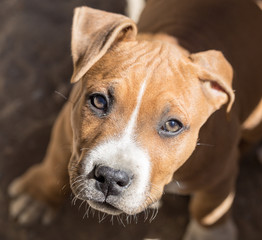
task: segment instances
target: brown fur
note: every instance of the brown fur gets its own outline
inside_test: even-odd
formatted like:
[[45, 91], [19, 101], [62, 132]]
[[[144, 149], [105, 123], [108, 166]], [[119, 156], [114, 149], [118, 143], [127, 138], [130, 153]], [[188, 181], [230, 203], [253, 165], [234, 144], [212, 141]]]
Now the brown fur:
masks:
[[[206, 32], [197, 31], [194, 40], [181, 37], [181, 27], [175, 28], [176, 24], [166, 25], [162, 28], [160, 14], [155, 9], [161, 5], [161, 1], [148, 1], [148, 6], [142, 15], [139, 27], [142, 32], [150, 32], [136, 37], [136, 26], [132, 21], [122, 16], [85, 8], [76, 10], [73, 27], [72, 52], [74, 63], [74, 73], [72, 79], [75, 84], [70, 100], [65, 106], [54, 127], [51, 142], [43, 164], [31, 169], [11, 186], [10, 191], [12, 195], [27, 194], [47, 203], [58, 205], [61, 199], [60, 190], [67, 180], [67, 167], [68, 163], [71, 181], [81, 173], [81, 163], [85, 155], [102, 141], [115, 137], [123, 130], [134, 109], [141, 82], [148, 76], [150, 80], [147, 85], [138, 117], [135, 132], [137, 142], [149, 153], [152, 166], [150, 194], [155, 197], [151, 200], [160, 199], [164, 186], [172, 180], [178, 181], [182, 187], [176, 190], [181, 193], [194, 193], [190, 208], [192, 217], [203, 225], [207, 225], [202, 220], [222, 203], [233, 190], [237, 173], [238, 146], [242, 131], [248, 131], [245, 135], [251, 135], [251, 127], [261, 129], [261, 121], [243, 129], [242, 125], [252, 112], [257, 120], [262, 112], [261, 105], [255, 110], [256, 106], [261, 98], [262, 83], [259, 79], [262, 75], [261, 68], [249, 67], [245, 70], [239, 56], [231, 51], [236, 51], [232, 46], [232, 42], [224, 43], [222, 47], [209, 47], [218, 45], [209, 43], [205, 45], [201, 40]], [[114, 107], [108, 117], [100, 118], [93, 114], [86, 101], [86, 94], [97, 92], [107, 93], [108, 89], [114, 92]], [[169, 115], [179, 117], [186, 127], [185, 131], [176, 137], [162, 138], [156, 130], [160, 119], [167, 116], [167, 111]], [[241, 58], [249, 58], [255, 51], [255, 44], [248, 49], [241, 48]], [[176, 12], [178, 8], [173, 8], [176, 14], [187, 17], [190, 12], [181, 2], [181, 11]], [[73, 150], [69, 161], [70, 153], [63, 150], [60, 145], [71, 145]], [[211, 225], [222, 223], [228, 215], [227, 211]], [[230, 63], [224, 58], [223, 53], [214, 50], [195, 53], [188, 53], [209, 49], [223, 50]], [[209, 6], [211, 10], [213, 5], [203, 0], [198, 2], [199, 6]], [[218, 22], [218, 30], [223, 32], [225, 25]], [[201, 16], [201, 12], [192, 13], [192, 19]], [[158, 26], [150, 26], [159, 17]], [[232, 64], [235, 74], [232, 88]], [[232, 89], [236, 90], [236, 99], [232, 108], [235, 97]], [[177, 34], [179, 39], [170, 37]], [[209, 148], [200, 144], [210, 144]], [[151, 34], [163, 31], [163, 34]], [[226, 34], [225, 41], [230, 40]], [[241, 44], [246, 41], [240, 38]], [[245, 63], [251, 65], [248, 59]], [[148, 206], [153, 202], [147, 201]], [[155, 11], [155, 16], [150, 14]], [[257, 39], [262, 39], [260, 34]], [[156, 27], [160, 26], [161, 31]]]

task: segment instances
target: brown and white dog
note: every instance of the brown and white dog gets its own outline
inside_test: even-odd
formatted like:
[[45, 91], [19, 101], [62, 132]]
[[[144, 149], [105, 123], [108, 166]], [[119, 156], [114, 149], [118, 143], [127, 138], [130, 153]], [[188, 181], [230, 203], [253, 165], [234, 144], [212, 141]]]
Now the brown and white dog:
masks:
[[[45, 222], [50, 221], [54, 209], [59, 206], [63, 198], [61, 191], [62, 187], [67, 184], [69, 175], [71, 188], [76, 197], [88, 202], [92, 208], [114, 215], [122, 213], [135, 214], [156, 203], [161, 197], [165, 187], [177, 193], [193, 195], [190, 206], [191, 221], [184, 239], [236, 239], [236, 230], [230, 218], [230, 209], [234, 196], [234, 187], [237, 174], [238, 145], [241, 138], [252, 141], [258, 140], [262, 135], [262, 103], [261, 99], [262, 87], [261, 47], [262, 39], [261, 31], [262, 15], [260, 9], [250, 1], [206, 0], [149, 0], [138, 23], [139, 35], [135, 23], [126, 17], [85, 7], [75, 9], [72, 32], [72, 51], [74, 70], [71, 82], [75, 84], [70, 99], [64, 107], [55, 124], [46, 156], [42, 163], [33, 167], [10, 185], [9, 192], [13, 199], [10, 209], [11, 215], [17, 218], [20, 223], [26, 223], [40, 217]], [[42, 208], [47, 209], [41, 217]], [[69, 144], [71, 151], [65, 149]], [[213, 147], [200, 146], [207, 144]]]

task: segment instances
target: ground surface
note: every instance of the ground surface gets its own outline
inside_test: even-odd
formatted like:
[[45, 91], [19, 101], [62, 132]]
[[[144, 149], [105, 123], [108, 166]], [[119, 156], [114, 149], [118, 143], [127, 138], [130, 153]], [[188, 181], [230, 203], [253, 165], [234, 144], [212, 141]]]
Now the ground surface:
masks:
[[[120, 0], [47, 0], [43, 1], [27, 0], [1, 0], [0, 9], [0, 150], [0, 240], [47, 240], [60, 239], [69, 240], [73, 239], [78, 240], [86, 239], [97, 240], [101, 239], [114, 240], [119, 239], [132, 240], [141, 239], [149, 233], [155, 237], [160, 236], [164, 239], [180, 240], [188, 220], [187, 208], [188, 198], [171, 195], [164, 195], [164, 205], [155, 220], [150, 224], [144, 221], [144, 215], [139, 216], [138, 222], [122, 227], [115, 218], [113, 225], [108, 216], [102, 223], [98, 223], [98, 214], [93, 218], [91, 212], [88, 219], [83, 217], [85, 210], [85, 205], [78, 209], [80, 202], [73, 207], [69, 196], [52, 226], [42, 226], [38, 224], [27, 228], [17, 225], [15, 221], [9, 218], [8, 213], [9, 199], [6, 192], [8, 184], [16, 177], [21, 174], [30, 166], [40, 161], [43, 157], [48, 140], [52, 124], [65, 99], [54, 92], [57, 91], [67, 96], [70, 88], [69, 80], [72, 69], [70, 55], [70, 29], [73, 7], [85, 4], [98, 8], [116, 12], [124, 12], [124, 2]], [[241, 161], [236, 200], [232, 211], [240, 232], [240, 240], [262, 240], [262, 169], [253, 152]]]

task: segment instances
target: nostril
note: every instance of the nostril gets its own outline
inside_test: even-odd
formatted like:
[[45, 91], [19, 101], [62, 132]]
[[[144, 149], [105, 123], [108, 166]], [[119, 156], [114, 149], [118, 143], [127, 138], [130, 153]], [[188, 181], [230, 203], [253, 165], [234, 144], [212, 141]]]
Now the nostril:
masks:
[[105, 182], [105, 178], [103, 172], [104, 171], [101, 171], [99, 167], [95, 167], [94, 174], [94, 176], [95, 180], [96, 180], [101, 183], [104, 183]]
[[95, 179], [99, 182], [104, 183], [105, 182], [105, 178], [102, 176], [100, 176], [96, 177], [95, 175]]
[[128, 183], [122, 181], [118, 181], [117, 184], [118, 185], [121, 187], [123, 187], [127, 185]]
[[130, 179], [127, 173], [120, 171], [122, 172], [118, 172], [118, 177], [117, 175], [118, 180], [117, 178], [116, 184], [121, 187], [125, 187], [126, 186], [130, 183]]

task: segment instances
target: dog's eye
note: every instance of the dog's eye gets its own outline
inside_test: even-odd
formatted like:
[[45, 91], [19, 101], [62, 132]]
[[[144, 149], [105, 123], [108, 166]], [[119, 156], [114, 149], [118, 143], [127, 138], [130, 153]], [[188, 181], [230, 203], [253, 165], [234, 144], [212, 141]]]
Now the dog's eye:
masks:
[[90, 98], [91, 104], [97, 109], [101, 110], [106, 111], [108, 106], [107, 100], [105, 96], [98, 94], [94, 94], [96, 95], [92, 95]]
[[179, 133], [183, 128], [183, 124], [179, 121], [175, 119], [171, 119], [164, 123], [164, 124], [161, 128], [161, 130], [168, 133], [173, 134]]

